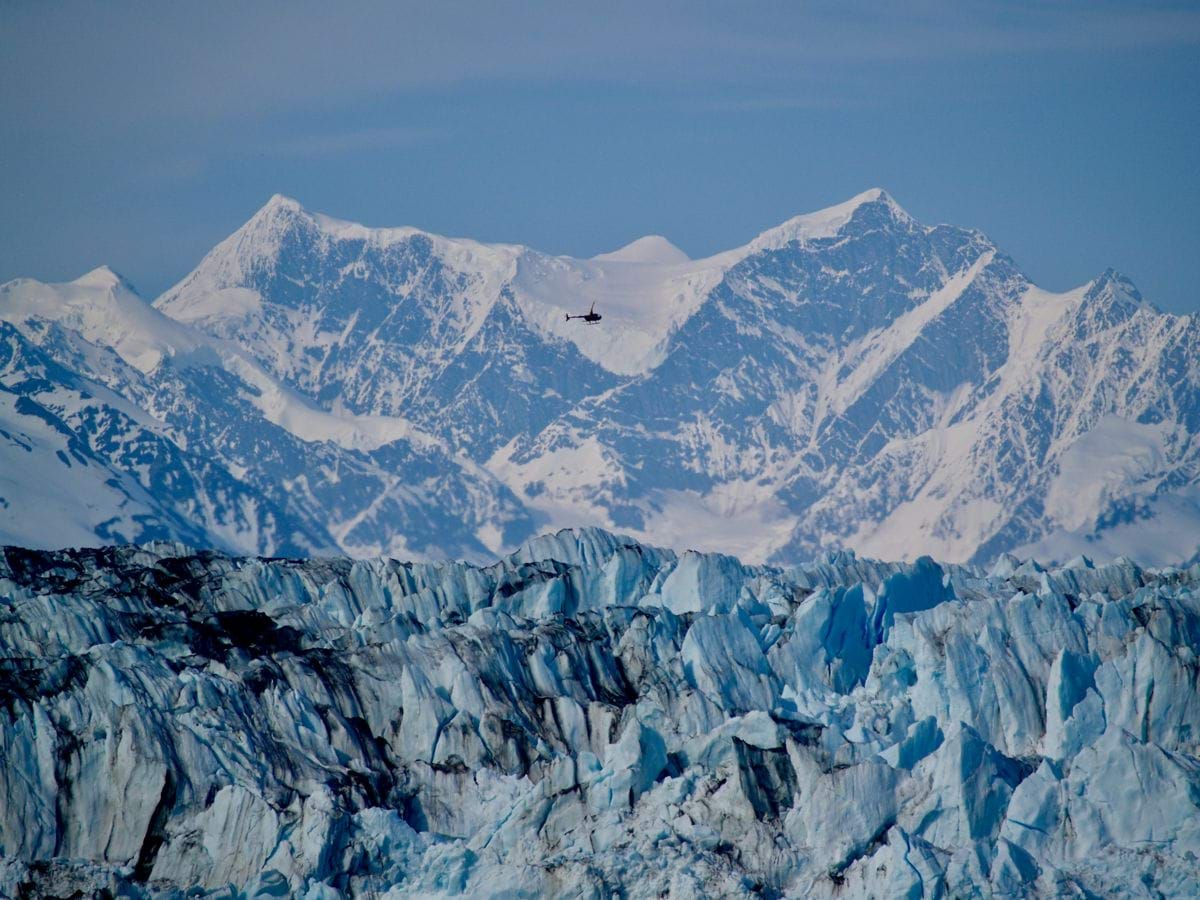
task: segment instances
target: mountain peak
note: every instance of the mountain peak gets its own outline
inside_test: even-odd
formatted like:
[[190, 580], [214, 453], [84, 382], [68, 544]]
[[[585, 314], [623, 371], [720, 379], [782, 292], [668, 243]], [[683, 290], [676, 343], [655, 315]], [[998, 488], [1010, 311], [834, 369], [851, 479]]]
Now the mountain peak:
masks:
[[886, 190], [878, 187], [874, 187], [862, 192], [844, 203], [843, 205], [851, 205], [855, 207], [868, 203], [877, 202], [881, 202], [898, 211], [904, 212], [900, 206]]
[[[210, 251], [201, 263], [184, 281], [194, 278], [201, 269], [215, 270], [219, 273], [214, 282], [225, 286], [238, 283], [246, 271], [258, 262], [269, 259], [277, 253], [285, 236], [296, 229], [307, 230], [315, 226], [315, 220], [295, 199], [276, 193], [233, 233]], [[173, 289], [162, 296], [168, 297]]]
[[424, 232], [408, 226], [379, 228], [337, 218], [307, 209], [296, 200], [277, 192], [268, 201], [234, 236], [243, 233], [255, 235], [252, 245], [259, 251], [272, 248], [282, 232], [298, 226], [336, 240], [372, 240], [384, 242]]
[[118, 287], [122, 287], [131, 293], [136, 293], [136, 291], [128, 280], [107, 265], [101, 265], [69, 283], [82, 287], [106, 290], [112, 290]]
[[690, 257], [662, 235], [647, 235], [633, 241], [617, 250], [607, 253], [596, 255], [592, 259], [596, 261], [661, 264], [682, 264], [690, 261]]
[[1130, 309], [1146, 307], [1155, 312], [1161, 312], [1154, 305], [1145, 300], [1132, 280], [1122, 273], [1109, 267], [1087, 287], [1086, 295], [1089, 299], [1101, 301]]
[[4, 286], [0, 319], [16, 323], [37, 319], [62, 323], [91, 343], [112, 349], [129, 364], [143, 372], [150, 372], [165, 358], [181, 351], [191, 351], [199, 345], [197, 338], [177, 322], [165, 316], [139, 296], [129, 282], [105, 264], [70, 282], [50, 283], [28, 280]]
[[271, 197], [259, 212], [279, 210], [285, 210], [295, 212], [302, 212], [303, 208], [300, 203], [296, 200], [280, 193], [275, 193]]
[[807, 241], [836, 236], [864, 207], [877, 208], [893, 221], [901, 226], [908, 226], [914, 223], [913, 218], [882, 188], [871, 188], [841, 203], [813, 212], [797, 216], [761, 234], [751, 245], [754, 250], [774, 249], [795, 241]]
[[281, 194], [276, 193], [244, 223], [240, 231], [259, 231], [265, 229], [269, 231], [273, 231], [281, 227], [285, 227], [301, 218], [310, 216], [302, 205], [294, 199]]
[[1092, 290], [1098, 292], [1104, 290], [1120, 291], [1128, 294], [1140, 301], [1142, 296], [1130, 278], [1123, 273], [1109, 266], [1093, 283]]

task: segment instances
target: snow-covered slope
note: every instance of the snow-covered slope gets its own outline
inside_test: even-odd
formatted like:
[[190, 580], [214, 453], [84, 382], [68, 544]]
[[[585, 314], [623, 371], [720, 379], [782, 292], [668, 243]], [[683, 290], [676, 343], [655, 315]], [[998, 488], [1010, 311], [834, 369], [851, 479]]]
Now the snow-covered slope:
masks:
[[0, 535], [28, 546], [97, 545], [172, 538], [231, 551], [304, 555], [339, 553], [485, 557], [528, 533], [531, 520], [509, 492], [469, 460], [448, 454], [437, 441], [401, 417], [332, 415], [269, 374], [235, 343], [214, 338], [166, 316], [137, 296], [129, 285], [109, 270], [98, 270], [74, 282], [54, 286], [22, 279], [0, 288]]
[[591, 259], [601, 262], [629, 262], [647, 264], [672, 265], [685, 264], [691, 260], [685, 252], [660, 235], [648, 235], [631, 242], [615, 251], [596, 255]]
[[[111, 273], [96, 272], [67, 287], [16, 281], [2, 289], [0, 313], [67, 372], [116, 392], [146, 422], [163, 420], [148, 399], [168, 371], [180, 391], [204, 390], [195, 373], [219, 369], [252, 417], [290, 447], [286, 466], [247, 450], [228, 460], [230, 473], [282, 506], [302, 502], [307, 522], [342, 552], [486, 555], [513, 547], [539, 522], [557, 526], [596, 524], [669, 544], [786, 562], [844, 546], [886, 557], [987, 561], [1013, 548], [1060, 562], [1082, 552], [1101, 560], [1132, 552], [1149, 564], [1188, 560], [1200, 551], [1200, 329], [1195, 318], [1165, 315], [1144, 302], [1130, 282], [1111, 271], [1072, 291], [1054, 294], [1034, 286], [1000, 249], [975, 230], [919, 223], [877, 188], [827, 210], [798, 216], [725, 253], [694, 261], [657, 235], [591, 259], [550, 256], [529, 248], [439, 237], [413, 228], [371, 228], [327, 218], [278, 195], [149, 309], [122, 286], [114, 319], [79, 299], [107, 295]], [[229, 416], [204, 414], [184, 431], [158, 431], [183, 449], [222, 443]], [[343, 478], [343, 451], [358, 452], [370, 475]], [[63, 340], [43, 341], [24, 323], [51, 320]], [[605, 318], [595, 326], [565, 319], [593, 304]], [[22, 524], [0, 512], [1, 530], [19, 540]], [[134, 372], [109, 372], [108, 349]], [[170, 402], [211, 405], [209, 398], [179, 395]], [[270, 540], [233, 545], [273, 553]]]
[[539, 537], [496, 565], [228, 558], [168, 544], [75, 552], [0, 550], [0, 894], [7, 896], [179, 896], [197, 887], [221, 896], [939, 897], [956, 896], [1182, 897], [1200, 894], [1200, 713], [1196, 653], [1200, 640], [1200, 569], [1150, 571], [1125, 562], [1046, 570], [1005, 557], [990, 573], [923, 560], [899, 566], [837, 553], [794, 569], [748, 567], [727, 556], [671, 553], [591, 529]]

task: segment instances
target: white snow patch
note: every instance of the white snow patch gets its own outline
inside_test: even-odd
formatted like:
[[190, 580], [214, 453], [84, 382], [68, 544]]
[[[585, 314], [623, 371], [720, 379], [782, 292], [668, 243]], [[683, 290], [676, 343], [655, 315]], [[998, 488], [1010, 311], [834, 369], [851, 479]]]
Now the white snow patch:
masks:
[[261, 392], [247, 397], [269, 421], [304, 441], [330, 441], [348, 449], [370, 451], [398, 440], [406, 440], [420, 446], [431, 446], [435, 441], [406, 419], [396, 417], [327, 412], [314, 407], [305, 399], [277, 381], [238, 351], [225, 344], [222, 348], [226, 368]]
[[[585, 357], [617, 375], [633, 375], [648, 371], [663, 361], [668, 340], [695, 311], [737, 258], [736, 252], [696, 261], [662, 262], [599, 258], [588, 260], [548, 256], [528, 250], [520, 256], [512, 286], [514, 296], [525, 318], [545, 333], [572, 342]], [[593, 302], [604, 320], [594, 326], [564, 319], [566, 315], [586, 313]]]
[[528, 507], [545, 517], [548, 530], [592, 525], [620, 530], [642, 540], [654, 540], [665, 546], [708, 552], [732, 553], [752, 563], [765, 562], [789, 537], [797, 521], [773, 495], [773, 487], [735, 479], [721, 484], [705, 496], [693, 491], [671, 490], [655, 491], [647, 502], [638, 502], [637, 509], [644, 517], [644, 528], [636, 528], [627, 521], [615, 523], [601, 501], [614, 496], [614, 489], [623, 486], [625, 476], [611, 450], [591, 436], [573, 445], [544, 453], [523, 464], [512, 460], [513, 444], [500, 449], [486, 464], [486, 469], [521, 498]]
[[1056, 293], [1030, 285], [1024, 294], [1009, 324], [1009, 353], [1003, 368], [1004, 393], [1010, 393], [1020, 384], [1028, 380], [1032, 372], [1043, 368], [1043, 348], [1053, 327], [1079, 306], [1091, 285], [1090, 283], [1064, 293]]
[[0, 319], [19, 325], [32, 319], [59, 322], [94, 344], [110, 347], [129, 364], [143, 372], [151, 372], [165, 357], [194, 350], [202, 343], [188, 329], [156, 310], [131, 290], [125, 281], [107, 267], [100, 267], [72, 282], [49, 284], [29, 279], [19, 279], [0, 286]]
[[1058, 473], [1050, 484], [1045, 503], [1045, 511], [1052, 521], [1069, 531], [1094, 521], [1112, 497], [1129, 495], [1132, 489], [1164, 471], [1167, 455], [1165, 444], [1171, 430], [1170, 424], [1142, 424], [1111, 415], [1102, 418], [1092, 429], [1081, 436], [1060, 458]]
[[545, 516], [554, 528], [590, 525], [613, 527], [606, 512], [597, 502], [610, 487], [624, 484], [624, 475], [610, 450], [594, 437], [578, 437], [573, 445], [546, 452], [525, 463], [513, 461], [514, 441], [496, 451], [483, 467], [518, 495], [529, 508]]
[[622, 262], [667, 265], [675, 265], [690, 262], [690, 257], [666, 238], [660, 235], [648, 235], [632, 242], [615, 251], [594, 256], [591, 261], [606, 262]]
[[786, 543], [797, 521], [780, 502], [770, 495], [771, 491], [750, 481], [731, 481], [719, 485], [706, 496], [693, 491], [658, 491], [653, 496], [653, 505], [662, 510], [647, 517], [645, 529], [633, 532], [640, 540], [654, 540], [665, 546], [702, 552], [731, 554], [751, 564], [764, 564], [777, 549]]
[[1110, 562], [1121, 557], [1129, 557], [1146, 566], [1168, 566], [1200, 556], [1200, 486], [1191, 486], [1148, 501], [1143, 515], [1133, 521], [1123, 522], [1094, 534], [1091, 519], [1076, 530], [1058, 529], [1038, 540], [1015, 548], [1012, 553], [1021, 558], [1037, 559], [1048, 564], [1058, 564], [1082, 555], [1100, 563]]
[[261, 311], [263, 303], [258, 292], [245, 288], [235, 287], [188, 293], [169, 308], [170, 314], [175, 320], [189, 324], [209, 319], [234, 318], [246, 318], [254, 315]]

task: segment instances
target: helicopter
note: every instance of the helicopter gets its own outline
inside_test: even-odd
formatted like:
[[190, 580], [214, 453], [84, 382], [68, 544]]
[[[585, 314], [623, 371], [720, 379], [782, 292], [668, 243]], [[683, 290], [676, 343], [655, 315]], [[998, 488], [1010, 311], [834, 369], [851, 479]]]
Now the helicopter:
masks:
[[587, 314], [577, 315], [566, 314], [565, 318], [567, 322], [573, 319], [581, 320], [588, 324], [594, 324], [600, 321], [602, 318], [601, 314], [595, 312], [595, 302], [593, 302]]

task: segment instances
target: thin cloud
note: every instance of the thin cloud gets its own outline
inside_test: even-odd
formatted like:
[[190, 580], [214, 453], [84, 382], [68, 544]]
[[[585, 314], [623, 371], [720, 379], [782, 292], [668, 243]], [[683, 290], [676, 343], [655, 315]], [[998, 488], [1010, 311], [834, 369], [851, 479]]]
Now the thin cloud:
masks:
[[434, 128], [401, 126], [366, 129], [339, 133], [312, 134], [285, 137], [260, 145], [258, 149], [262, 154], [272, 156], [307, 158], [320, 158], [333, 157], [355, 153], [405, 148], [445, 138], [446, 132]]
[[200, 156], [168, 156], [170, 157], [152, 159], [140, 165], [136, 171], [137, 178], [154, 184], [165, 185], [194, 181], [203, 175], [208, 167], [208, 160]]
[[732, 91], [778, 85], [781, 92], [795, 92], [795, 79], [869, 64], [962, 57], [1195, 45], [1200, 43], [1200, 9], [1168, 4], [1056, 3], [999, 3], [992, 0], [918, 0], [912, 3], [607, 4], [602, 7], [557, 3], [331, 4], [310, 2], [218, 5], [33, 4], [8, 10], [0, 36], [0, 112], [10, 121], [49, 127], [65, 119], [118, 129], [145, 120], [225, 119], [283, 112], [296, 106], [335, 108], [348, 99], [498, 80], [543, 84], [566, 80], [677, 88], [700, 82]]
[[692, 108], [716, 112], [757, 112], [847, 109], [862, 107], [866, 105], [862, 100], [836, 96], [752, 96], [724, 98], [701, 101], [694, 104]]

